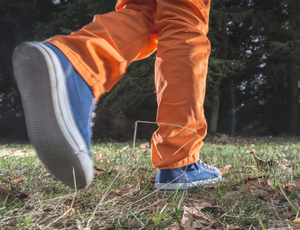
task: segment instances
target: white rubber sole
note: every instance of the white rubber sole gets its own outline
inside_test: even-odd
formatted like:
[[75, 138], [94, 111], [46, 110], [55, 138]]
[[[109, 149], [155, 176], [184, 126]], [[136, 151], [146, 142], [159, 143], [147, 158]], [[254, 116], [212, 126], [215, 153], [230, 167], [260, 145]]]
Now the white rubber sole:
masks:
[[31, 142], [35, 147], [39, 157], [48, 169], [53, 175], [64, 183], [73, 188], [75, 187], [73, 170], [74, 168], [77, 188], [83, 188], [89, 184], [93, 178], [93, 162], [89, 156], [88, 149], [72, 115], [64, 72], [59, 60], [52, 50], [41, 43], [29, 42], [23, 44], [16, 48], [13, 54], [13, 63], [14, 73], [22, 99], [28, 133]]
[[161, 183], [155, 182], [154, 189], [156, 189], [160, 191], [161, 192], [165, 192], [169, 193], [177, 191], [187, 190], [198, 186], [203, 186], [222, 182], [222, 176], [221, 176], [218, 178], [210, 179], [192, 182], [182, 183]]

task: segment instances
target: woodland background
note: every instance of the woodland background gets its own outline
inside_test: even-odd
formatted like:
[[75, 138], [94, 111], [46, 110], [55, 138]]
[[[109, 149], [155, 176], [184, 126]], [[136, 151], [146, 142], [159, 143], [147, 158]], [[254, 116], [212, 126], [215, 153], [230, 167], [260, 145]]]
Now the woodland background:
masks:
[[[212, 0], [210, 16], [210, 29], [208, 36], [211, 42], [212, 50], [209, 62], [209, 66], [205, 104], [205, 113], [209, 127], [209, 134], [223, 133], [229, 136], [266, 136], [299, 135], [299, 107], [300, 23], [300, 0], [275, 0], [271, 1], [251, 0]], [[114, 10], [115, 0], [23, 0], [0, 0], [0, 142], [27, 141], [26, 127], [20, 98], [13, 75], [11, 57], [14, 49], [20, 42], [35, 40], [40, 41], [57, 34], [68, 34], [92, 21], [93, 16]], [[131, 64], [126, 74], [112, 90], [101, 97], [97, 109], [97, 116], [95, 121], [94, 140], [127, 140], [132, 138], [135, 120], [155, 121], [157, 105], [155, 96], [154, 75], [154, 69], [155, 53], [148, 58]], [[138, 138], [150, 138], [156, 127], [149, 125], [143, 125], [139, 127]]]

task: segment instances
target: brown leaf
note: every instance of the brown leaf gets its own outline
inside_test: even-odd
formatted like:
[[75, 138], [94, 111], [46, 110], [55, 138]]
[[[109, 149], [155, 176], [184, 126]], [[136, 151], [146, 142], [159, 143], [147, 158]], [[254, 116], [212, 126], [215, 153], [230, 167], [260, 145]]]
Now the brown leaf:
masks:
[[297, 189], [297, 186], [294, 184], [289, 183], [288, 186], [292, 188]]
[[72, 216], [77, 213], [83, 213], [82, 209], [81, 211], [82, 205], [82, 204], [76, 202], [71, 199], [66, 199], [68, 200], [65, 200], [61, 206], [60, 205], [62, 213], [64, 213], [68, 211], [68, 216]]
[[282, 188], [284, 191], [289, 193], [293, 191], [293, 189], [297, 189], [297, 186], [294, 184], [290, 184], [292, 183], [288, 184], [282, 185]]
[[207, 221], [203, 220], [197, 220], [193, 221], [192, 227], [195, 229], [199, 228], [201, 229], [211, 225], [211, 223]]
[[227, 165], [227, 166], [221, 169], [220, 170], [222, 174], [223, 177], [229, 170], [232, 166], [231, 165]]
[[267, 168], [276, 164], [276, 162], [272, 160], [268, 161], [264, 161], [258, 157], [257, 157], [253, 151], [249, 152], [248, 153], [252, 154], [254, 161], [257, 166], [264, 167], [268, 167], [264, 169], [265, 171], [269, 170], [269, 168]]
[[147, 142], [140, 144], [140, 146], [139, 147], [143, 149], [145, 148], [149, 148], [150, 146], [149, 147], [149, 142]]
[[10, 155], [6, 155], [2, 156], [3, 160], [5, 160], [11, 157]]
[[300, 227], [300, 224], [298, 224], [296, 225], [291, 227], [291, 230], [293, 230], [294, 228], [298, 229], [296, 228]]
[[12, 194], [10, 190], [4, 186], [2, 186], [4, 185], [0, 186], [0, 195], [4, 197], [9, 196], [7, 195], [11, 196]]
[[[199, 211], [194, 208], [190, 208], [186, 206], [183, 207], [184, 211], [183, 218], [182, 217], [181, 226], [186, 230], [193, 230], [201, 226], [201, 230], [206, 230], [211, 229], [211, 228], [216, 222], [213, 218], [206, 214], [205, 214], [200, 211]], [[209, 204], [211, 208], [213, 206], [208, 203], [203, 202], [202, 205], [202, 207], [207, 206], [207, 204]], [[195, 220], [195, 217], [199, 217], [203, 219], [205, 220]], [[201, 204], [200, 207], [201, 209]]]
[[108, 160], [101, 157], [101, 153], [100, 155], [96, 156], [96, 160], [99, 162], [103, 162], [104, 160], [104, 162], [108, 163]]
[[10, 183], [15, 184], [16, 184], [24, 180], [24, 178], [20, 178], [10, 181]]
[[194, 230], [194, 228], [192, 226], [194, 218], [194, 214], [193, 214], [188, 211], [184, 209], [184, 213], [181, 221], [181, 228], [182, 226], [184, 230]]
[[73, 199], [72, 201], [72, 199], [68, 199], [63, 202], [66, 206], [72, 207], [71, 206], [73, 207], [71, 208], [79, 208], [83, 205], [82, 204], [75, 202], [74, 202], [72, 206]]
[[195, 206], [196, 208], [201, 211], [202, 209], [209, 208], [221, 208], [219, 206], [210, 204], [211, 203], [205, 202], [200, 203], [202, 204], [197, 204], [196, 202]]
[[300, 158], [300, 154], [299, 155], [298, 153], [297, 158]]
[[154, 188], [155, 182], [156, 177], [155, 176], [150, 179], [150, 183], [152, 187], [153, 188]]
[[13, 187], [11, 185], [11, 190], [10, 190], [6, 187], [4, 185], [0, 185], [0, 196], [6, 197], [7, 195], [10, 198], [15, 198], [24, 199], [28, 197], [29, 195], [26, 193], [24, 193], [20, 192]]
[[180, 225], [178, 222], [175, 222], [173, 223], [169, 226], [164, 229], [166, 230], [181, 230]]
[[300, 224], [300, 218], [295, 219], [297, 220], [289, 221], [290, 222]]
[[239, 230], [242, 229], [238, 226], [230, 225], [228, 229], [231, 230]]
[[150, 207], [148, 206], [143, 208], [139, 210], [140, 212], [145, 211], [149, 211], [149, 209], [151, 206], [151, 209], [155, 209], [155, 211], [158, 207], [160, 210], [163, 209], [166, 205], [168, 206], [169, 204], [164, 201], [160, 200], [159, 200], [155, 202], [154, 202]]
[[265, 179], [265, 180], [273, 178], [273, 175], [269, 174], [265, 175], [260, 175], [256, 176], [249, 174], [245, 180], [245, 182], [252, 181], [259, 179]]
[[156, 205], [161, 209], [162, 209], [167, 205], [169, 204], [164, 201], [160, 200]]
[[27, 153], [27, 150], [15, 150], [17, 151], [12, 151], [13, 153], [12, 157], [13, 156], [17, 156], [24, 157], [25, 153]]
[[138, 190], [139, 190], [138, 185], [139, 184], [134, 184], [136, 185], [129, 185], [126, 189], [115, 191], [117, 190], [113, 190], [114, 193], [118, 196], [129, 195]]
[[136, 174], [135, 177], [140, 184], [145, 184], [146, 183], [146, 179], [144, 175], [138, 174]]
[[97, 176], [105, 175], [106, 173], [107, 172], [102, 169], [96, 166], [94, 166], [94, 175]]
[[250, 188], [250, 187], [263, 188], [267, 189], [270, 188], [270, 184], [269, 186], [268, 184], [265, 180], [261, 179], [257, 181], [249, 181], [247, 184], [243, 185], [243, 188], [246, 189]]
[[285, 218], [290, 218], [295, 215], [295, 213], [287, 212], [286, 211], [282, 213], [282, 216]]
[[208, 221], [212, 221], [213, 220], [211, 216], [210, 218], [210, 216], [206, 214], [201, 212], [202, 211], [199, 211], [194, 208], [190, 208], [186, 206], [183, 207], [184, 211], [186, 211], [190, 213], [196, 215], [194, 216], [200, 217]]

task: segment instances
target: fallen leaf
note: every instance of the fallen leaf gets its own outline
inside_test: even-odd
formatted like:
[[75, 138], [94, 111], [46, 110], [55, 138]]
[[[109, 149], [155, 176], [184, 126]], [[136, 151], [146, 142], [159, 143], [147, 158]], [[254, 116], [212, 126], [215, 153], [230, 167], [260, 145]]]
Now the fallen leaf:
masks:
[[145, 184], [146, 182], [145, 176], [140, 174], [136, 174], [135, 177], [140, 184]]
[[239, 230], [242, 229], [238, 226], [230, 225], [228, 229], [229, 230]]
[[155, 176], [150, 179], [150, 183], [152, 187], [153, 188], [154, 188], [155, 182], [156, 177]]
[[259, 169], [255, 168], [257, 167], [252, 167], [253, 170], [257, 172], [259, 172]]
[[96, 166], [94, 166], [94, 172], [95, 176], [99, 176], [103, 175], [107, 174], [105, 173], [107, 172], [102, 169]]
[[273, 178], [273, 175], [272, 174], [262, 175], [253, 175], [249, 174], [245, 180], [245, 182], [252, 181], [259, 179], [265, 179], [265, 180]]
[[4, 186], [0, 186], [0, 195], [4, 197], [9, 196], [7, 195], [11, 196], [12, 194], [10, 190]]
[[66, 199], [60, 207], [62, 212], [63, 213], [68, 212], [67, 216], [72, 216], [77, 213], [83, 213], [82, 209], [81, 211], [82, 205], [82, 204], [76, 202], [71, 199], [67, 199], [67, 201]]
[[223, 177], [229, 170], [232, 166], [231, 165], [227, 165], [226, 167], [220, 169], [220, 170], [222, 174]]
[[172, 223], [170, 226], [169, 226], [164, 229], [166, 230], [181, 230], [180, 224], [177, 222]]
[[193, 220], [192, 227], [192, 228], [197, 229], [202, 229], [206, 227], [211, 225], [211, 223], [207, 221], [203, 220], [195, 220], [194, 222]]
[[28, 197], [29, 195], [26, 193], [24, 193], [20, 192], [13, 187], [11, 185], [11, 189], [9, 189], [3, 185], [0, 185], [0, 196], [12, 198], [24, 199]]
[[[192, 226], [194, 218], [194, 214], [192, 213], [191, 213], [185, 209], [184, 208], [184, 213], [181, 221], [181, 228], [182, 226], [184, 230], [194, 230], [194, 228]], [[183, 207], [185, 208], [186, 206]]]
[[90, 229], [88, 226], [87, 228], [83, 227], [83, 223], [85, 222], [80, 222], [77, 218], [76, 220], [77, 228], [80, 230], [90, 230]]
[[162, 200], [157, 200], [159, 201], [154, 202], [151, 206], [148, 206], [143, 208], [139, 210], [140, 212], [145, 211], [149, 211], [149, 208], [151, 207], [151, 209], [155, 209], [159, 208], [160, 210], [164, 208], [167, 204], [168, 207], [169, 204]]
[[6, 155], [2, 156], [3, 160], [5, 160], [11, 157], [11, 155]]
[[96, 160], [99, 162], [103, 162], [103, 161], [108, 163], [109, 161], [106, 159], [101, 157], [102, 154], [101, 154], [97, 156], [96, 155]]
[[118, 196], [129, 195], [138, 190], [139, 190], [138, 186], [139, 188], [138, 184], [134, 184], [136, 185], [129, 185], [126, 189], [120, 190], [113, 190], [114, 193]]
[[286, 211], [282, 213], [282, 216], [286, 218], [290, 218], [296, 214], [289, 212], [287, 212]]
[[295, 219], [297, 220], [289, 221], [290, 222], [300, 224], [300, 218]]
[[269, 189], [271, 187], [266, 181], [266, 180], [261, 179], [257, 181], [248, 181], [248, 183], [244, 184], [243, 187], [245, 189], [252, 188], [250, 187], [254, 188], [252, 187], [256, 188], [260, 188]]
[[143, 149], [145, 148], [149, 148], [150, 147], [149, 142], [147, 142], [140, 144], [140, 146], [139, 147]]
[[282, 185], [282, 189], [286, 191], [287, 192], [292, 192], [293, 189], [297, 189], [297, 186], [294, 184], [290, 184], [292, 183], [288, 184]]
[[[216, 222], [213, 218], [208, 215], [201, 212], [202, 211], [197, 210], [194, 208], [190, 208], [186, 206], [183, 207], [184, 211], [183, 218], [182, 217], [181, 226], [186, 230], [194, 230], [199, 226], [201, 225], [201, 230], [206, 230], [211, 229], [211, 228]], [[196, 220], [195, 217], [198, 217], [203, 219], [205, 220]], [[202, 202], [204, 208], [205, 205], [210, 203], [205, 203], [204, 205]]]
[[124, 147], [123, 146], [122, 151], [129, 149], [127, 148], [129, 148], [129, 145], [128, 145]]
[[202, 209], [209, 208], [221, 208], [219, 206], [210, 204], [211, 203], [205, 202], [203, 202], [199, 204], [196, 203], [195, 206], [200, 212]]
[[200, 212], [202, 211], [197, 210], [194, 208], [190, 208], [186, 206], [183, 207], [184, 211], [185, 211], [189, 213], [193, 214], [198, 217], [200, 217], [208, 221], [213, 221], [213, 218], [211, 217], [207, 214]]
[[268, 167], [273, 166], [277, 163], [278, 162], [276, 162], [272, 160], [268, 161], [264, 161], [258, 157], [257, 157], [253, 151], [249, 152], [248, 153], [252, 154], [255, 164], [260, 167], [266, 167], [268, 168], [264, 168], [265, 171], [268, 171], [269, 169]]
[[10, 181], [10, 183], [16, 184], [24, 180], [24, 178], [20, 178]]
[[27, 153], [27, 150], [15, 150], [17, 151], [13, 151], [13, 155], [11, 156], [18, 156], [23, 157], [28, 154], [24, 154]]
[[297, 189], [297, 186], [294, 184], [290, 184], [292, 183], [288, 184], [288, 186], [292, 188]]
[[300, 227], [300, 224], [298, 224], [296, 225], [291, 227], [292, 230], [295, 228], [296, 228]]

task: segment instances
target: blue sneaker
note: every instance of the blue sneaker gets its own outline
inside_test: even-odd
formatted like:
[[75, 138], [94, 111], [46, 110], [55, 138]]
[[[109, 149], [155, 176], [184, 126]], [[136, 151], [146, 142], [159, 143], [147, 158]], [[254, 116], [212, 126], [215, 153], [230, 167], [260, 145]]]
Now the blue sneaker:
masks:
[[185, 190], [194, 187], [209, 184], [217, 183], [222, 181], [222, 176], [221, 172], [217, 168], [207, 165], [203, 162], [199, 160], [195, 163], [190, 165], [178, 168], [170, 169], [166, 169], [158, 171], [155, 181], [154, 188], [159, 190], [163, 192], [172, 192], [178, 190]]
[[89, 184], [93, 178], [93, 164], [90, 149], [90, 143], [92, 132], [91, 126], [93, 111], [95, 106], [94, 97], [90, 89], [63, 53], [57, 48], [49, 43], [33, 42], [28, 42], [22, 44], [16, 48], [13, 54], [13, 63], [14, 73], [21, 96], [25, 115], [27, 129], [30, 140], [37, 152], [40, 159], [54, 176], [70, 187], [74, 188], [74, 168], [77, 188], [83, 188]]

